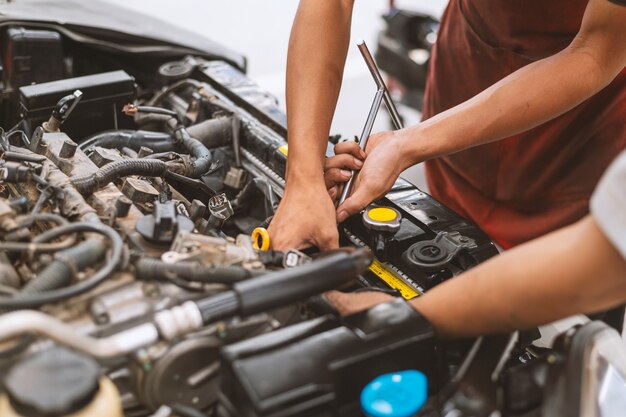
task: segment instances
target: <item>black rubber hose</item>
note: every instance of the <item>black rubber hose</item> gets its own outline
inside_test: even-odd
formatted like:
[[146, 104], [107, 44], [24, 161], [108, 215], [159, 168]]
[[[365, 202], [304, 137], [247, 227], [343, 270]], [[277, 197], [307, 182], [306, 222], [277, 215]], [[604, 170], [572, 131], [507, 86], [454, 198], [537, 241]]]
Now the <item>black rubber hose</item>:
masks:
[[210, 119], [193, 125], [188, 127], [187, 130], [191, 137], [198, 139], [201, 142], [209, 149], [227, 145], [233, 140], [232, 121], [232, 117], [221, 117], [216, 119]]
[[138, 276], [142, 279], [151, 280], [162, 280], [170, 278], [178, 278], [187, 281], [210, 283], [231, 284], [248, 279], [259, 275], [267, 271], [254, 271], [248, 270], [240, 266], [214, 267], [207, 267], [195, 262], [180, 262], [173, 264], [150, 258], [141, 258], [135, 264]]
[[341, 252], [330, 255], [298, 268], [291, 268], [254, 278], [234, 284], [231, 290], [195, 301], [201, 313], [204, 322], [208, 323], [237, 315], [242, 316], [247, 316], [291, 304], [339, 287], [357, 278], [359, 274], [365, 272], [373, 259], [368, 249], [357, 249], [351, 253]]
[[[119, 149], [126, 147], [137, 151], [143, 146], [151, 149], [155, 152], [164, 152], [173, 151], [177, 149], [176, 141], [172, 135], [162, 132], [156, 132], [144, 130], [111, 130], [96, 134], [87, 139], [78, 146], [84, 150], [92, 146], [96, 146]], [[210, 119], [188, 127], [187, 130], [190, 136], [197, 139], [208, 148], [214, 148], [227, 145], [231, 142], [233, 135], [231, 117], [223, 117], [216, 119]]]
[[168, 170], [168, 166], [166, 162], [154, 159], [138, 159], [136, 160], [123, 160], [110, 163], [101, 168], [96, 172], [84, 177], [78, 177], [71, 180], [73, 185], [82, 195], [89, 195], [96, 191], [115, 179], [131, 175], [137, 175], [157, 177], [164, 177]]
[[21, 292], [23, 294], [30, 294], [48, 291], [69, 285], [76, 272], [80, 271], [99, 262], [104, 256], [106, 252], [107, 246], [105, 241], [101, 239], [90, 239], [74, 247], [57, 253], [54, 260], [24, 286]]
[[122, 259], [123, 251], [123, 241], [119, 234], [112, 228], [103, 224], [93, 223], [72, 223], [70, 224], [61, 226], [47, 232], [52, 232], [49, 238], [53, 238], [67, 234], [81, 232], [92, 232], [104, 235], [111, 242], [110, 254], [106, 262], [99, 270], [89, 277], [69, 287], [36, 294], [19, 294], [10, 298], [4, 297], [0, 297], [0, 310], [11, 310], [20, 309], [37, 308], [45, 304], [52, 303], [82, 294], [96, 287], [113, 274], [120, 263]]
[[138, 151], [142, 147], [147, 147], [151, 149], [155, 152], [165, 152], [174, 150], [175, 146], [175, 142], [171, 135], [161, 132], [156, 132], [141, 130], [109, 130], [92, 136], [80, 144], [80, 148], [84, 150], [92, 146], [97, 146], [105, 148], [117, 149], [121, 149], [125, 147]]
[[183, 126], [177, 126], [174, 131], [174, 135], [177, 141], [183, 146], [193, 159], [193, 165], [183, 173], [187, 176], [194, 178], [198, 178], [209, 171], [211, 164], [212, 155], [210, 150], [201, 142], [191, 136], [187, 129]]

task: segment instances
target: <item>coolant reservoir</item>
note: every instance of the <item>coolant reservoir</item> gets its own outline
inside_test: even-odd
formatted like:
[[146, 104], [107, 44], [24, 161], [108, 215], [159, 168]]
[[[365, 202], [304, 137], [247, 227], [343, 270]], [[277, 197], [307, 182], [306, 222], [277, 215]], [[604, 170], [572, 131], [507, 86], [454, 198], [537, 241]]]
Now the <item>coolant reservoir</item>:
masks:
[[100, 376], [100, 368], [94, 360], [65, 349], [53, 348], [25, 358], [11, 369], [4, 378], [5, 393], [0, 398], [0, 417], [33, 417], [44, 416], [67, 417], [123, 417], [120, 395], [116, 387], [108, 378]]
[[367, 417], [411, 417], [416, 416], [427, 400], [427, 378], [422, 372], [414, 370], [403, 371], [382, 375], [373, 380], [362, 390], [360, 399], [362, 409]]

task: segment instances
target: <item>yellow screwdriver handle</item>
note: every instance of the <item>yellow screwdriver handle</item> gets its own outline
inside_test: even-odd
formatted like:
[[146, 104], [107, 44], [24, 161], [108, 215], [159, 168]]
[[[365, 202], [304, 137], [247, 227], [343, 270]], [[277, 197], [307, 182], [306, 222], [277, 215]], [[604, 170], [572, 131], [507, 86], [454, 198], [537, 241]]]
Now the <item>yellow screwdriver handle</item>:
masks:
[[261, 227], [256, 227], [253, 231], [251, 235], [253, 247], [254, 249], [261, 250], [265, 251], [270, 249], [270, 237], [268, 232], [265, 228]]

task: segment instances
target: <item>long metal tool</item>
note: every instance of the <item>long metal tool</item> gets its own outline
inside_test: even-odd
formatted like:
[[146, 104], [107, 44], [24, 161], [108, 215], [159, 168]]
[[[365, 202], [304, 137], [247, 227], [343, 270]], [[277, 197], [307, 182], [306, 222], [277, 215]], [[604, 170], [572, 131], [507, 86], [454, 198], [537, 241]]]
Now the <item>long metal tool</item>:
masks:
[[[361, 149], [365, 150], [377, 114], [383, 100], [391, 119], [396, 129], [402, 129], [402, 123], [398, 113], [378, 68], [364, 40], [357, 41], [357, 46], [363, 57], [377, 86], [377, 91], [369, 111], [364, 128], [358, 142]], [[343, 188], [342, 192], [338, 201], [338, 205], [341, 205], [349, 196], [358, 172], [352, 170], [352, 176]]]
[[402, 129], [403, 127], [401, 119], [384, 81], [380, 73], [379, 69], [364, 40], [357, 41], [357, 46], [362, 55], [369, 70], [376, 84], [378, 90], [383, 90], [383, 100], [393, 123], [396, 129]]
[[[384, 93], [382, 90], [378, 90], [373, 101], [363, 130], [358, 142], [361, 149], [365, 149], [370, 135], [379, 109], [382, 103]], [[357, 171], [352, 171], [352, 176], [345, 185], [338, 201], [338, 205], [342, 204], [350, 194], [354, 182], [358, 173]]]

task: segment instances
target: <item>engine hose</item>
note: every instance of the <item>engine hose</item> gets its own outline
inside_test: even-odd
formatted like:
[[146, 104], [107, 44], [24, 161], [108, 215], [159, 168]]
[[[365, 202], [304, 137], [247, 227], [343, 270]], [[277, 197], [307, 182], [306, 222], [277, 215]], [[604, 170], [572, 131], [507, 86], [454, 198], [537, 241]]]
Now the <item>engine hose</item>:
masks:
[[142, 279], [153, 280], [162, 280], [170, 278], [178, 278], [188, 281], [209, 283], [232, 284], [264, 273], [267, 271], [252, 271], [239, 266], [215, 267], [207, 267], [195, 262], [180, 262], [173, 264], [164, 262], [158, 259], [142, 258], [135, 263], [137, 273]]
[[102, 132], [90, 137], [79, 145], [82, 150], [86, 149], [93, 146], [97, 146], [105, 148], [120, 149], [126, 147], [138, 151], [142, 147], [147, 147], [151, 149], [155, 152], [165, 152], [174, 150], [175, 144], [172, 136], [166, 133], [141, 130], [111, 130]]
[[137, 175], [157, 177], [164, 177], [168, 170], [168, 166], [166, 162], [154, 159], [138, 159], [136, 160], [123, 160], [110, 163], [100, 168], [98, 171], [87, 176], [74, 178], [72, 180], [73, 185], [82, 195], [89, 195], [96, 191], [115, 179], [131, 175]]
[[73, 223], [61, 226], [47, 232], [49, 239], [68, 234], [82, 232], [91, 232], [98, 233], [105, 236], [111, 243], [110, 254], [107, 260], [103, 266], [91, 276], [71, 286], [41, 293], [29, 294], [25, 294], [21, 293], [13, 297], [0, 297], [0, 310], [11, 310], [18, 309], [37, 308], [45, 304], [52, 303], [82, 294], [96, 287], [112, 275], [122, 259], [123, 251], [123, 241], [119, 234], [112, 228], [103, 224], [93, 223]]
[[356, 279], [358, 275], [366, 271], [373, 259], [370, 251], [362, 248], [350, 252], [338, 252], [316, 260], [298, 268], [289, 268], [236, 283], [227, 291], [195, 301], [205, 324], [211, 323], [229, 317], [238, 316], [248, 316], [304, 300], [312, 296], [335, 289]]
[[183, 141], [183, 145], [194, 158], [193, 164], [193, 168], [188, 172], [188, 176], [194, 178], [198, 178], [205, 174], [210, 170], [212, 163], [211, 153], [209, 149], [204, 146], [201, 142], [193, 138], [187, 138]]
[[[143, 146], [151, 149], [155, 152], [164, 152], [173, 151], [177, 149], [176, 141], [171, 134], [163, 132], [156, 132], [145, 130], [111, 130], [96, 134], [87, 139], [78, 146], [83, 150], [92, 146], [96, 146], [119, 149], [126, 147], [137, 151]], [[191, 137], [196, 138], [209, 149], [227, 145], [232, 141], [233, 134], [232, 127], [232, 122], [230, 117], [223, 117], [215, 119], [209, 119], [191, 126], [186, 129]]]
[[173, 129], [175, 140], [183, 146], [193, 159], [191, 167], [185, 168], [184, 175], [194, 178], [198, 178], [209, 171], [211, 164], [212, 155], [210, 150], [200, 141], [192, 137], [186, 128], [172, 120], [169, 124], [170, 129]]
[[95, 264], [103, 258], [106, 252], [107, 246], [104, 240], [98, 238], [88, 240], [72, 248], [59, 252], [55, 255], [55, 259], [22, 288], [21, 294], [27, 294], [38, 293], [64, 287], [70, 284], [75, 273]]

